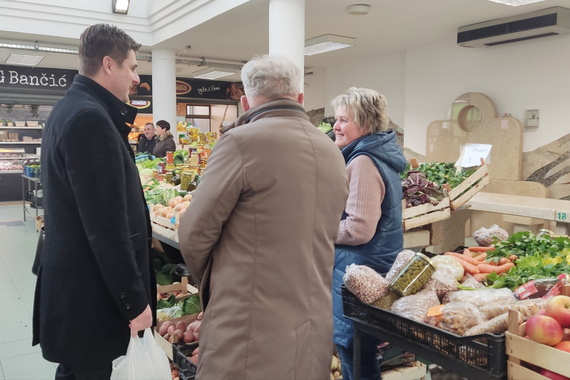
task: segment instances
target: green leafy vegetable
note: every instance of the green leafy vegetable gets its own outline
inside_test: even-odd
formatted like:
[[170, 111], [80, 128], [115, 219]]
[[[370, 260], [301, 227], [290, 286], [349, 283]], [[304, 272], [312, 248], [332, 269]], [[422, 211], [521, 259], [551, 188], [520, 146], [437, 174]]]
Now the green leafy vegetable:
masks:
[[183, 315], [189, 315], [198, 313], [202, 311], [201, 308], [199, 295], [196, 294], [189, 297], [178, 303], [181, 307], [183, 311]]
[[161, 299], [157, 301], [157, 309], [162, 309], [169, 308], [175, 306], [176, 302], [176, 297], [173, 295], [172, 295], [167, 299]]
[[[439, 185], [440, 186], [448, 182], [451, 188], [454, 188], [476, 171], [474, 170], [461, 170], [458, 174], [454, 163], [446, 163], [431, 162], [425, 163], [419, 165], [418, 171], [426, 174], [426, 179]], [[407, 179], [407, 172], [412, 169], [409, 163], [408, 163], [404, 172], [400, 173], [401, 179]]]
[[163, 272], [159, 271], [157, 271], [156, 274], [156, 278], [157, 284], [161, 286], [170, 285], [173, 283], [173, 278], [171, 274], [167, 274]]

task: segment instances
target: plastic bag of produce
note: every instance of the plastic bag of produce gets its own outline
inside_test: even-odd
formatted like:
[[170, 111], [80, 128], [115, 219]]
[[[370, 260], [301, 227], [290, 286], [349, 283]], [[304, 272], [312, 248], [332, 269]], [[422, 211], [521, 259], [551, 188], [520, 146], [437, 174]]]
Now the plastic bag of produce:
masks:
[[481, 311], [474, 304], [463, 302], [453, 302], [445, 305], [442, 309], [442, 315], [430, 318], [430, 324], [461, 336], [465, 334], [465, 332], [474, 327], [484, 323], [486, 319]]
[[400, 298], [400, 296], [395, 293], [391, 291], [388, 294], [383, 297], [379, 298], [373, 305], [374, 306], [381, 308], [381, 309], [390, 310], [390, 309], [394, 302]]
[[468, 302], [480, 307], [481, 306], [496, 301], [515, 301], [516, 299], [512, 291], [507, 288], [503, 288], [499, 289], [488, 289], [466, 290], [461, 290], [448, 293], [444, 298], [444, 303], [455, 302]]
[[458, 289], [458, 283], [456, 279], [450, 272], [443, 270], [436, 270], [426, 284], [425, 283], [424, 289], [430, 289], [436, 291], [437, 295], [441, 300], [447, 293], [459, 290]]
[[404, 250], [399, 253], [392, 266], [390, 270], [386, 275], [386, 280], [389, 282], [407, 265], [415, 255], [415, 252], [410, 250]]
[[[487, 333], [501, 334], [508, 330], [508, 313], [506, 313], [501, 315], [472, 328], [465, 332], [464, 336], [472, 336]], [[519, 313], [519, 325], [524, 322], [523, 316]]]
[[389, 288], [388, 281], [374, 270], [366, 266], [352, 264], [346, 267], [346, 272], [343, 278], [344, 283], [348, 290], [358, 297], [363, 302], [367, 304], [372, 304], [380, 298], [388, 294], [390, 290]]
[[112, 364], [112, 369], [111, 380], [136, 380], [140, 379], [153, 380], [162, 380], [171, 378], [171, 374], [169, 362], [165, 353], [156, 343], [150, 328], [145, 330], [143, 338], [135, 337], [131, 337], [126, 354], [114, 360]]
[[466, 273], [463, 277], [461, 281], [461, 286], [477, 289], [481, 289], [485, 288], [485, 285], [484, 285], [473, 277], [470, 273]]
[[433, 264], [437, 270], [443, 270], [448, 272], [454, 276], [456, 280], [460, 280], [464, 274], [464, 268], [457, 260], [449, 256], [439, 255], [432, 258], [431, 260]]
[[429, 318], [427, 314], [430, 308], [440, 304], [439, 298], [434, 290], [425, 289], [413, 295], [404, 297], [394, 302], [391, 308], [391, 311], [401, 316], [425, 323], [429, 323]]
[[544, 309], [546, 306], [547, 300], [543, 299], [527, 299], [529, 300], [517, 301], [495, 301], [480, 307], [481, 312], [485, 315], [487, 319], [491, 319], [506, 313], [510, 310], [515, 310], [521, 313], [524, 318], [526, 319], [536, 314], [540, 309]]
[[502, 241], [508, 239], [509, 235], [508, 232], [501, 228], [496, 224], [487, 229], [483, 227], [473, 233], [473, 237], [479, 246], [488, 247], [494, 243], [494, 238], [496, 237], [498, 241]]
[[174, 306], [169, 308], [165, 308], [157, 310], [157, 318], [158, 322], [160, 322], [180, 317], [183, 315], [183, 311], [181, 306], [177, 305]]

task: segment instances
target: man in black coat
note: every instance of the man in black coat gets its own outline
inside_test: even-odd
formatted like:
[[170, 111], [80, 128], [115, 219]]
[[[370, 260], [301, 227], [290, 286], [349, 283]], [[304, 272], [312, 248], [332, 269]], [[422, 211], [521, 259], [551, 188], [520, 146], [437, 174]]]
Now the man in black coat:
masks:
[[132, 150], [127, 139], [130, 129], [125, 123], [133, 123], [137, 110], [126, 104], [130, 87], [139, 83], [135, 52], [141, 46], [119, 28], [99, 23], [86, 29], [80, 37], [79, 56], [79, 73], [65, 96], [54, 108], [48, 119], [44, 130], [41, 157], [44, 188], [45, 238], [38, 275], [34, 306], [33, 345], [40, 343], [44, 359], [60, 363], [55, 379], [110, 379], [112, 360], [126, 353], [130, 336], [153, 325], [156, 308], [156, 285], [150, 257], [150, 222]]
[[152, 123], [147, 123], [144, 128], [144, 134], [138, 135], [142, 137], [140, 137], [138, 145], [137, 152], [144, 152], [152, 154], [156, 143], [155, 128]]

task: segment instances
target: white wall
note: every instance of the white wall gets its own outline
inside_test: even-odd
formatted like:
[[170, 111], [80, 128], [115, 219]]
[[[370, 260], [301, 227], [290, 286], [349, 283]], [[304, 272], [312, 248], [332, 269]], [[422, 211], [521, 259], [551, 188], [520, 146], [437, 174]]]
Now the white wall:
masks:
[[304, 89], [305, 99], [304, 106], [307, 111], [325, 107], [326, 103], [326, 73], [324, 69], [316, 69], [312, 70], [306, 70], [314, 73], [311, 75], [305, 75], [304, 80]]
[[523, 151], [531, 151], [555, 140], [570, 132], [570, 121], [567, 111], [570, 105], [570, 36], [566, 35], [510, 44], [491, 48], [468, 49], [457, 46], [453, 40], [407, 50], [406, 61], [405, 114], [405, 145], [417, 152], [425, 154], [425, 132], [428, 125], [435, 120], [446, 119], [451, 103], [460, 95], [466, 92], [480, 92], [489, 96], [495, 102], [499, 116], [509, 113], [523, 122], [524, 111], [528, 109], [540, 109], [540, 125], [538, 129], [525, 130]]
[[344, 92], [351, 86], [371, 88], [386, 96], [388, 105], [389, 115], [393, 122], [403, 127], [404, 122], [405, 108], [405, 54], [399, 54], [383, 58], [336, 66], [330, 66], [326, 68], [326, 79], [325, 114], [329, 116], [335, 115], [330, 103], [336, 96]]

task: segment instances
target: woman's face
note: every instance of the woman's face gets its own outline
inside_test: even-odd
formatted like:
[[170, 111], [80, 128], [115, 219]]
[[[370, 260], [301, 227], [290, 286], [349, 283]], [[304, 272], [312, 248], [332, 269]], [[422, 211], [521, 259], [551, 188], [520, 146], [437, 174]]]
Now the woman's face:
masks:
[[160, 136], [164, 134], [165, 131], [166, 130], [161, 127], [157, 125], [156, 124], [155, 130], [155, 134], [158, 136]]
[[333, 128], [335, 135], [335, 144], [341, 149], [345, 147], [355, 140], [364, 135], [364, 134], [355, 122], [349, 110], [344, 106], [340, 106], [336, 109], [335, 118], [335, 123]]

